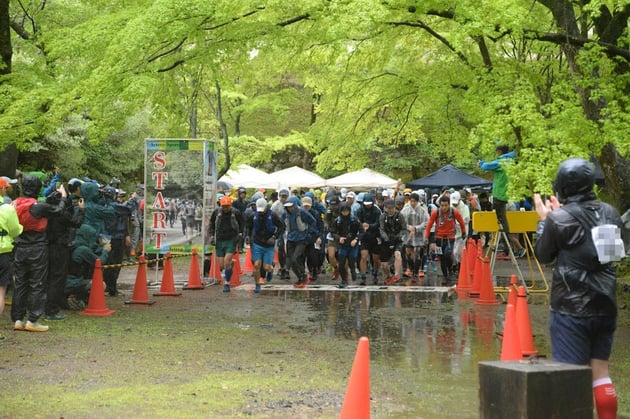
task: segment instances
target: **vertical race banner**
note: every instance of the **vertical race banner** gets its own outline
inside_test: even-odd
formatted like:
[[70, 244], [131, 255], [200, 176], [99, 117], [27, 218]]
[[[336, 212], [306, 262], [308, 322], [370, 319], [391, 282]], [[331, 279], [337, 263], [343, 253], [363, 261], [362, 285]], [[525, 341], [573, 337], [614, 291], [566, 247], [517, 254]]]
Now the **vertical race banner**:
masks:
[[207, 232], [208, 221], [215, 205], [216, 177], [216, 152], [213, 142], [203, 139], [158, 139], [150, 138], [145, 140], [145, 200], [144, 223], [144, 254], [162, 254], [169, 251], [173, 254], [190, 253], [195, 248], [199, 254], [208, 253], [209, 238]]

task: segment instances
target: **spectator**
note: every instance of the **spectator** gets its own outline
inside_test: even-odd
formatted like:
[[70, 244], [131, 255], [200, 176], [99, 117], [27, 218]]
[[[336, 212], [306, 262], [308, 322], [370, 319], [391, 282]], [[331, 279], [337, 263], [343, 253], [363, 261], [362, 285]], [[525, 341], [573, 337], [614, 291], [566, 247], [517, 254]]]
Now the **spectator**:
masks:
[[12, 201], [11, 194], [13, 191], [13, 185], [18, 183], [17, 179], [13, 179], [6, 176], [2, 176], [0, 183], [0, 193], [2, 196], [2, 201], [6, 204], [10, 204]]
[[[11, 205], [0, 202], [0, 315], [2, 314], [5, 304], [5, 297], [7, 289], [13, 280], [14, 267], [13, 262], [13, 251], [14, 245], [12, 241], [22, 233], [23, 228], [19, 221], [15, 208]], [[8, 184], [3, 178], [0, 178], [0, 188], [6, 188]], [[2, 335], [0, 335], [0, 339], [3, 339]]]
[[114, 191], [117, 200], [107, 204], [114, 208], [115, 214], [113, 218], [108, 218], [106, 224], [106, 230], [110, 238], [111, 247], [106, 264], [114, 266], [104, 270], [103, 276], [106, 287], [106, 292], [111, 296], [115, 296], [119, 295], [117, 283], [126, 248], [131, 245], [131, 234], [129, 228], [131, 216], [136, 209], [137, 204], [135, 192], [129, 201], [124, 202], [125, 193]]
[[67, 195], [63, 184], [58, 190], [62, 197], [58, 205], [37, 201], [42, 187], [42, 181], [37, 176], [25, 175], [22, 181], [22, 191], [24, 196], [16, 199], [14, 203], [19, 220], [23, 227], [23, 231], [15, 240], [15, 285], [11, 312], [11, 316], [14, 323], [14, 330], [25, 330], [35, 332], [48, 332], [48, 326], [39, 323], [39, 318], [44, 314], [46, 298], [46, 286], [48, 271], [48, 244], [46, 233], [48, 218], [56, 216], [62, 213], [65, 207]]
[[67, 279], [65, 285], [64, 293], [67, 308], [74, 310], [82, 310], [87, 306], [93, 276], [93, 272], [96, 260], [100, 259], [102, 265], [105, 265], [111, 249], [111, 243], [99, 241], [99, 236], [93, 226], [86, 224], [82, 224], [78, 229], [73, 242], [73, 249], [71, 255], [71, 262], [69, 266]]
[[618, 401], [615, 388], [609, 375], [609, 363], [617, 317], [615, 265], [610, 262], [600, 262], [599, 250], [616, 250], [616, 246], [608, 244], [597, 250], [591, 235], [591, 228], [603, 224], [613, 224], [619, 232], [623, 228], [620, 216], [615, 208], [596, 199], [594, 191], [594, 167], [585, 159], [568, 159], [560, 164], [553, 185], [556, 194], [544, 203], [539, 194], [535, 194], [534, 199], [536, 210], [541, 220], [538, 224], [535, 253], [541, 264], [556, 261], [551, 288], [550, 329], [553, 361], [579, 365], [590, 365], [592, 372], [594, 397], [598, 418], [616, 418]]
[[70, 197], [63, 198], [59, 192], [55, 191], [46, 197], [46, 202], [57, 207], [60, 200], [65, 199], [64, 210], [57, 217], [49, 218], [46, 232], [48, 243], [48, 273], [46, 285], [47, 290], [46, 295], [45, 313], [44, 317], [46, 320], [61, 321], [66, 319], [66, 315], [61, 312], [61, 308], [66, 306], [64, 293], [68, 272], [71, 254], [71, 246], [76, 231], [83, 222], [83, 200], [77, 203], [78, 208], [76, 212]]
[[508, 189], [509, 179], [504, 166], [513, 162], [515, 157], [515, 151], [509, 151], [508, 145], [498, 145], [495, 150], [497, 159], [488, 162], [481, 160], [478, 163], [478, 167], [483, 170], [494, 172], [492, 191], [493, 200], [492, 201], [493, 208], [496, 212], [497, 218], [500, 225], [512, 244], [512, 249], [515, 255], [522, 257], [525, 255], [526, 251], [519, 241], [517, 236], [510, 233], [506, 212], [509, 199], [508, 194]]

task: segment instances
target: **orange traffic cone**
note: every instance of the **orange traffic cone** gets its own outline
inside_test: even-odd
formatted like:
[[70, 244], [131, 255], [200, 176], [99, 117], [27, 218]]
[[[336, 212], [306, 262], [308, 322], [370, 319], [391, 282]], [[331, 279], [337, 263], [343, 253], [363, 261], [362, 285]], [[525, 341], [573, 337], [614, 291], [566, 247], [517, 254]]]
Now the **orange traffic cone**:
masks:
[[515, 311], [516, 315], [516, 319], [519, 335], [519, 340], [523, 357], [539, 353], [534, 346], [530, 317], [528, 309], [527, 296], [524, 285], [518, 286], [517, 298], [517, 302]]
[[242, 274], [244, 273], [241, 266], [240, 259], [240, 252], [238, 248], [237, 247], [236, 251], [233, 256], [233, 271]]
[[242, 270], [245, 273], [250, 273], [254, 271], [254, 266], [253, 266], [251, 250], [251, 246], [248, 246], [246, 250], [244, 266]]
[[479, 299], [475, 302], [476, 304], [495, 305], [499, 304], [496, 298], [490, 270], [490, 262], [488, 257], [486, 256], [483, 260], [481, 268], [482, 275], [481, 282], [481, 289]]
[[211, 255], [210, 269], [209, 274], [210, 279], [213, 279], [217, 281], [217, 283], [222, 284], [223, 282], [221, 274], [221, 267], [215, 252], [214, 251]]
[[472, 285], [469, 280], [470, 280], [470, 274], [469, 274], [467, 249], [465, 247], [463, 251], [460, 264], [459, 277], [458, 275], [457, 289], [458, 291], [462, 290], [463, 291], [472, 289]]
[[340, 419], [349, 419], [354, 418], [361, 419], [370, 418], [370, 391], [369, 350], [369, 341], [367, 337], [360, 337], [358, 347], [354, 360], [344, 402], [341, 410]]
[[131, 300], [125, 302], [125, 304], [145, 304], [150, 305], [156, 302], [149, 300], [148, 293], [147, 285], [146, 268], [146, 263], [144, 255], [140, 255], [139, 260], [139, 264], [135, 282], [134, 291]]
[[473, 278], [472, 286], [470, 292], [470, 297], [475, 298], [479, 297], [481, 290], [481, 285], [483, 281], [483, 271], [482, 267], [483, 255], [483, 248], [479, 245], [477, 248], [476, 258], [475, 258]]
[[[474, 239], [468, 239], [467, 246], [466, 246], [468, 257], [468, 266], [470, 277], [470, 283], [472, 287], [475, 265], [478, 252], [476, 243]], [[481, 241], [479, 239], [479, 245], [481, 245]]]
[[110, 310], [106, 307], [104, 293], [104, 287], [101, 260], [96, 258], [93, 274], [87, 308], [79, 313], [80, 315], [101, 316], [108, 316], [114, 314], [116, 310]]
[[509, 303], [506, 308], [505, 321], [500, 359], [502, 361], [513, 361], [522, 359], [522, 353], [520, 343], [515, 311], [515, 307]]
[[507, 304], [512, 304], [515, 308], [517, 305], [517, 280], [518, 282], [517, 276], [513, 274], [510, 278], [510, 283], [509, 287]]
[[164, 263], [163, 273], [162, 278], [160, 290], [158, 293], [152, 294], [155, 296], [178, 296], [182, 293], [177, 293], [174, 286], [173, 271], [171, 258], [171, 253], [167, 251], [166, 255], [166, 259]]
[[203, 289], [204, 285], [202, 284], [201, 279], [197, 249], [193, 249], [192, 251], [191, 266], [190, 264], [188, 283], [182, 288], [187, 290], [189, 289], [192, 290]]
[[[232, 274], [230, 280], [230, 287], [234, 287], [242, 285], [242, 283], [240, 280], [240, 262], [238, 268], [234, 262], [232, 265]], [[239, 257], [238, 253], [235, 253], [234, 256], [233, 261], [235, 257], [237, 260]]]

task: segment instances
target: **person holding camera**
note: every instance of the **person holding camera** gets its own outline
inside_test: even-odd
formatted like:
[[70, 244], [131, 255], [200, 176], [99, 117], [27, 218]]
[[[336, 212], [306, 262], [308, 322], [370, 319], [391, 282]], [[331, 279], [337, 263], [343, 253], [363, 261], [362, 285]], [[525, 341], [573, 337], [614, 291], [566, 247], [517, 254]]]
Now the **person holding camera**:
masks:
[[534, 252], [539, 261], [544, 264], [555, 262], [550, 297], [550, 318], [549, 323], [553, 361], [591, 366], [593, 390], [598, 419], [617, 418], [618, 399], [609, 372], [609, 362], [617, 320], [616, 283], [616, 268], [613, 262], [624, 253], [622, 240], [615, 240], [615, 234], [606, 233], [600, 247], [595, 241], [598, 226], [612, 227], [620, 235], [622, 228], [621, 218], [614, 207], [597, 199], [594, 191], [595, 173], [593, 165], [585, 159], [571, 158], [560, 163], [553, 185], [555, 195], [544, 201], [538, 193], [534, 194], [535, 207], [541, 221], [538, 222]]
[[273, 263], [275, 247], [277, 238], [282, 236], [284, 232], [284, 224], [280, 217], [271, 210], [265, 198], [261, 197], [255, 202], [256, 210], [251, 217], [247, 217], [247, 226], [246, 230], [250, 233], [249, 241], [251, 248], [251, 257], [254, 268], [255, 288], [255, 293], [259, 293], [261, 288], [261, 284], [271, 281], [273, 273]]
[[14, 324], [14, 330], [24, 330], [34, 332], [48, 332], [48, 326], [39, 323], [39, 318], [44, 314], [46, 301], [49, 251], [46, 231], [49, 218], [59, 216], [65, 209], [67, 193], [63, 185], [57, 190], [62, 198], [57, 205], [38, 201], [43, 184], [37, 176], [27, 175], [22, 178], [22, 191], [23, 195], [12, 202], [16, 210], [20, 223], [23, 227], [23, 231], [14, 241], [15, 284], [11, 312], [11, 317]]

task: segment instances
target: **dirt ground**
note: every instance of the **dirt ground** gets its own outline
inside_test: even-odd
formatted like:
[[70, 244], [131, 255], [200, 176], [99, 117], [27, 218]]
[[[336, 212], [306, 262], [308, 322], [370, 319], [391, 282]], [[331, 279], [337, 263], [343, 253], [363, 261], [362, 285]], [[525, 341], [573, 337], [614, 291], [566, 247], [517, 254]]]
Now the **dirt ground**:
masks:
[[[13, 332], [7, 308], [0, 318], [0, 333], [6, 337], [0, 343], [0, 417], [13, 418], [226, 417], [295, 418], [328, 418], [339, 417], [358, 341], [326, 335], [312, 319], [317, 314], [307, 303], [290, 298], [281, 293], [255, 295], [250, 288], [223, 294], [220, 286], [182, 292], [178, 297], [153, 296], [160, 286], [149, 286], [148, 293], [154, 305], [128, 305], [137, 279], [137, 266], [123, 267], [119, 283], [122, 294], [116, 297], [103, 297], [106, 307], [116, 311], [112, 316], [94, 317], [71, 312], [65, 322], [49, 322], [51, 329], [48, 333]], [[440, 378], [421, 371], [395, 369], [385, 360], [370, 364], [372, 417], [477, 418], [477, 389], [467, 385], [453, 388], [453, 382], [440, 383]], [[190, 263], [188, 258], [177, 258], [173, 261], [174, 281], [178, 289], [189, 280]], [[163, 273], [149, 270], [146, 279], [151, 283]], [[241, 281], [251, 283], [251, 278], [244, 276]], [[416, 392], [420, 381], [423, 390]], [[401, 309], [400, 317], [409, 313]]]

